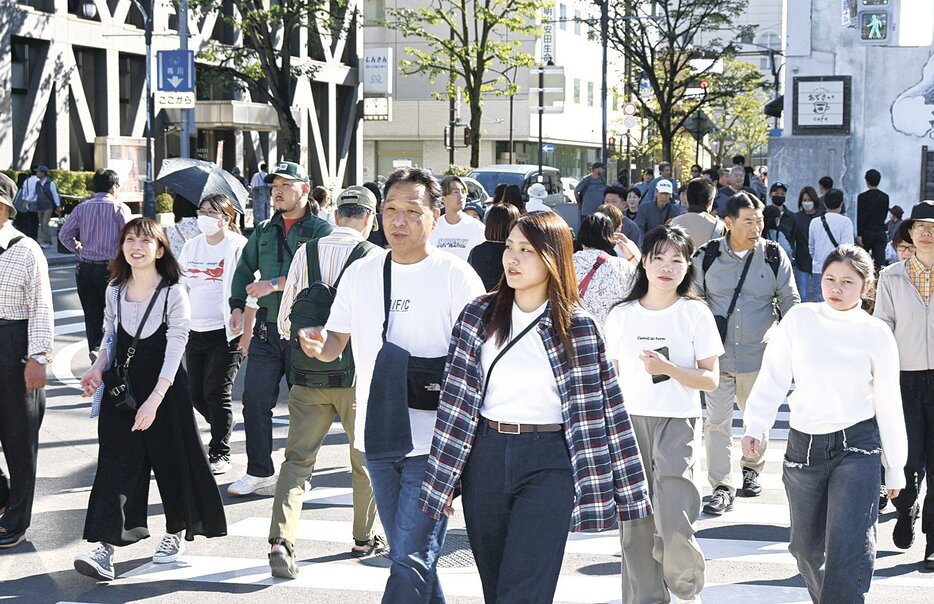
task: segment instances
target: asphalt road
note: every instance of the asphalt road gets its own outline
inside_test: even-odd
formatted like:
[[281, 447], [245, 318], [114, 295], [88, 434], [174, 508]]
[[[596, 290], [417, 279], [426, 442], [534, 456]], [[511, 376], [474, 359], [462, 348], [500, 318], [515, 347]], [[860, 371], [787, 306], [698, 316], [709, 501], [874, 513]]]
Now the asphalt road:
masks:
[[[306, 501], [297, 549], [302, 573], [293, 582], [270, 578], [266, 557], [271, 498], [263, 497], [232, 498], [225, 493], [227, 485], [244, 474], [246, 461], [240, 403], [242, 376], [234, 392], [237, 423], [233, 439], [232, 471], [217, 478], [224, 497], [229, 533], [226, 538], [195, 540], [176, 564], [154, 566], [150, 559], [164, 528], [156, 484], [151, 482], [150, 527], [153, 538], [117, 551], [117, 581], [98, 583], [73, 571], [72, 558], [92, 547], [81, 539], [86, 505], [95, 470], [97, 449], [96, 422], [88, 417], [89, 401], [81, 398], [74, 384], [88, 365], [80, 306], [74, 289], [73, 266], [51, 268], [56, 315], [56, 360], [51, 368], [47, 411], [41, 432], [36, 503], [27, 542], [14, 549], [0, 552], [0, 601], [35, 602], [271, 602], [279, 600], [342, 604], [379, 602], [388, 571], [380, 559], [362, 563], [350, 558], [352, 511], [347, 439], [336, 422], [318, 458], [316, 471]], [[735, 510], [719, 518], [701, 517], [698, 536], [707, 559], [707, 585], [701, 598], [709, 603], [786, 603], [810, 601], [788, 550], [788, 511], [780, 474], [788, 414], [781, 414], [767, 456], [763, 496], [753, 499], [738, 499]], [[598, 535], [570, 535], [556, 601], [590, 603], [617, 602], [620, 597], [618, 533], [612, 531]], [[921, 569], [923, 535], [907, 553], [895, 548], [890, 537], [895, 518], [890, 506], [880, 519], [877, 567], [868, 602], [934, 602], [934, 575]], [[481, 603], [480, 585], [465, 536], [460, 512], [453, 517], [440, 577], [450, 603]], [[275, 462], [281, 461], [288, 420], [284, 384], [275, 413]], [[709, 495], [705, 477], [699, 471], [696, 480]], [[206, 443], [207, 425], [200, 423]]]

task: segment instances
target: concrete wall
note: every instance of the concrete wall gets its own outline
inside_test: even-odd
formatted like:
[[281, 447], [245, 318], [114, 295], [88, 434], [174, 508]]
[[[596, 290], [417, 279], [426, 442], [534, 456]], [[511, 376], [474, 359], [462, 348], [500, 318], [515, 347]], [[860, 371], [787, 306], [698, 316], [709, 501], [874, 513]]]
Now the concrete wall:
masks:
[[[892, 203], [907, 209], [920, 199], [921, 147], [934, 144], [934, 48], [866, 47], [858, 44], [856, 30], [841, 25], [841, 2], [789, 0], [788, 30], [798, 32], [798, 42], [790, 40], [786, 62], [785, 126], [782, 137], [770, 140], [770, 179], [788, 182], [796, 199], [798, 190], [805, 185], [816, 186], [818, 178], [829, 174], [846, 194], [848, 214], [855, 215], [855, 195], [865, 189], [863, 174], [872, 167], [882, 172], [881, 188], [889, 193]], [[792, 85], [794, 76], [821, 76], [848, 75], [852, 77], [851, 130], [849, 136], [793, 136], [792, 131]], [[809, 47], [802, 34], [808, 30]]]

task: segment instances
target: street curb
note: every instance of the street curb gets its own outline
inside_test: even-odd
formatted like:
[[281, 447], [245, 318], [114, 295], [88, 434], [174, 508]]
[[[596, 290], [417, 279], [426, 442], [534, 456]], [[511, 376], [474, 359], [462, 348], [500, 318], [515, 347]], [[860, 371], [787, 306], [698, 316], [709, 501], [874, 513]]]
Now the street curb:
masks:
[[77, 257], [70, 255], [63, 255], [55, 257], [46, 257], [48, 266], [53, 267], [68, 266], [73, 265], [77, 265], [78, 261]]

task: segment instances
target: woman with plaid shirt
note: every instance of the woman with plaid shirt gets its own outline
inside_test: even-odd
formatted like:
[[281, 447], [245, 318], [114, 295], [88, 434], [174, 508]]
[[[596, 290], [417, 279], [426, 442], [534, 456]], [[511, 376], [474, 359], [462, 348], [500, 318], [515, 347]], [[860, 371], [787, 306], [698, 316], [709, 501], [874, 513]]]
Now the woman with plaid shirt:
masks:
[[572, 239], [565, 223], [554, 213], [533, 212], [521, 217], [507, 238], [503, 262], [505, 272], [497, 291], [469, 303], [454, 326], [434, 436], [420, 500], [420, 508], [436, 520], [453, 513], [451, 503], [456, 487], [462, 487], [466, 525], [487, 602], [552, 602], [560, 571], [569, 523], [572, 531], [597, 531], [615, 527], [619, 520], [639, 519], [652, 513], [637, 445], [612, 365], [606, 356], [603, 338], [592, 316], [580, 306], [574, 272]]

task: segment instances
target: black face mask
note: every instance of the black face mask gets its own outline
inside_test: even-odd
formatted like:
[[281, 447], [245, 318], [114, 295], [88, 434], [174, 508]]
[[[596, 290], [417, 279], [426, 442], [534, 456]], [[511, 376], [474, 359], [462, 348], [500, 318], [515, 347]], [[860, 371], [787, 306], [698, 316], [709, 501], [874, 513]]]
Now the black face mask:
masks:
[[771, 199], [773, 204], [780, 207], [784, 205], [786, 198], [786, 196], [772, 196]]

